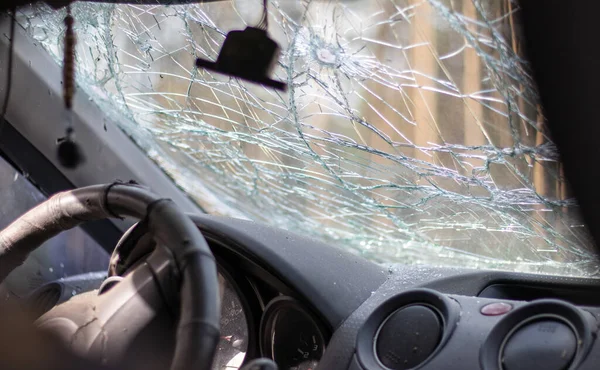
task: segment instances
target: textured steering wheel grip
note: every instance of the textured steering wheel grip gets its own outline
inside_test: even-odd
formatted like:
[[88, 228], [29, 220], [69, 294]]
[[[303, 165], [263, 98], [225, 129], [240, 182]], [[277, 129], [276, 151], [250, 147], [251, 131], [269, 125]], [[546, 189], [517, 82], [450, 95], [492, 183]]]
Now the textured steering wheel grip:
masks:
[[171, 200], [160, 198], [142, 187], [132, 184], [112, 183], [114, 184], [92, 186], [59, 193], [29, 211], [0, 232], [0, 283], [13, 270], [24, 262], [28, 255], [45, 241], [63, 231], [74, 227], [84, 222], [114, 217], [131, 217], [147, 220], [149, 232], [172, 252], [181, 276], [181, 308], [178, 326], [175, 353], [170, 370], [210, 369], [219, 338], [219, 322], [220, 314], [216, 263], [207, 243], [198, 229], [188, 216], [177, 208]]

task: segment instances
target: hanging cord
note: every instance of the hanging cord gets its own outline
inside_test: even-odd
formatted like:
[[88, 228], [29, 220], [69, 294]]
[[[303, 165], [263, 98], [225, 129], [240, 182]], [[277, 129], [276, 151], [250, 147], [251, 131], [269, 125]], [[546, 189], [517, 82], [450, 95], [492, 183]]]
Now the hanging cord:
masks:
[[7, 76], [5, 93], [6, 93], [3, 104], [0, 119], [0, 133], [2, 129], [6, 120], [6, 116], [8, 108], [11, 93], [12, 83], [13, 66], [14, 52], [15, 34], [16, 20], [16, 6], [11, 9], [12, 17], [11, 16], [10, 30], [10, 40], [8, 56], [7, 69]]
[[64, 21], [66, 27], [64, 41], [63, 78], [63, 98], [66, 111], [68, 116], [67, 120], [66, 137], [58, 139], [58, 158], [62, 166], [66, 168], [73, 169], [83, 162], [83, 155], [78, 145], [74, 142], [73, 137], [74, 130], [72, 126], [73, 124], [73, 114], [72, 110], [75, 91], [75, 47], [77, 42], [74, 27], [74, 19], [71, 13], [71, 6], [67, 4], [67, 14]]
[[264, 30], [268, 30], [268, 0], [263, 0], [263, 13], [261, 19], [262, 20], [258, 23], [257, 28]]
[[71, 8], [69, 4], [67, 7], [67, 14], [64, 21], [66, 28], [64, 40], [63, 78], [63, 95], [65, 107], [69, 112], [72, 108], [72, 102], [75, 91], [75, 73], [74, 69], [75, 61], [75, 47], [77, 42], [74, 30], [74, 19], [71, 13]]

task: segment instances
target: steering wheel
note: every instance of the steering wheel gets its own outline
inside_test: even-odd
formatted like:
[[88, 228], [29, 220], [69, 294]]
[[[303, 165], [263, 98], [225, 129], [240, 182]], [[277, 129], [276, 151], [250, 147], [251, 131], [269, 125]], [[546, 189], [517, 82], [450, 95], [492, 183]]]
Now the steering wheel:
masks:
[[[188, 370], [195, 369], [210, 370], [219, 338], [219, 327], [220, 309], [216, 263], [206, 241], [194, 223], [170, 199], [162, 199], [141, 186], [134, 184], [112, 183], [114, 184], [92, 186], [58, 193], [20, 217], [0, 233], [0, 283], [13, 270], [24, 262], [29, 254], [47, 240], [65, 230], [70, 229], [84, 222], [114, 217], [120, 218], [129, 217], [137, 218], [146, 224], [148, 233], [158, 244], [166, 246], [176, 266], [176, 274], [179, 278], [179, 320], [176, 331], [174, 355], [170, 366], [170, 370]], [[99, 314], [95, 313], [93, 319], [81, 323], [79, 327], [71, 321], [66, 326], [73, 336], [92, 323], [97, 325]], [[129, 279], [131, 284], [140, 284], [135, 279], [141, 274], [130, 273], [123, 280]]]

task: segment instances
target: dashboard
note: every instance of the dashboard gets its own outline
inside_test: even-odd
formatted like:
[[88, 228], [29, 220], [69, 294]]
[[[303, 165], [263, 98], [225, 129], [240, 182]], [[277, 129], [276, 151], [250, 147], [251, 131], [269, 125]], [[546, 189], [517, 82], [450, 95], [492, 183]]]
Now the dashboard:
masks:
[[214, 237], [205, 231], [209, 243], [215, 254], [219, 268], [219, 277], [221, 292], [221, 336], [212, 370], [228, 370], [240, 368], [246, 359], [265, 357], [272, 359], [277, 363], [280, 369], [301, 370], [315, 370], [324, 353], [331, 335], [331, 327], [307, 299], [272, 272], [268, 266], [263, 267], [255, 261], [243, 258], [230, 243]]
[[[221, 267], [219, 278], [221, 298], [221, 318], [220, 322], [221, 334], [212, 370], [225, 370], [240, 369], [246, 358], [265, 357], [272, 359], [283, 369], [298, 370], [314, 370], [324, 353], [329, 331], [314, 314], [297, 299], [281, 294], [270, 296], [267, 288], [247, 277], [234, 279], [232, 274]], [[253, 317], [261, 317], [254, 321]], [[264, 301], [269, 301], [265, 307]]]
[[[428, 369], [488, 369], [492, 370], [535, 369], [596, 369], [598, 354], [596, 340], [600, 316], [596, 281], [590, 280], [467, 270], [401, 266], [394, 266], [388, 273], [388, 279], [329, 337], [325, 326], [318, 324], [318, 319], [308, 312], [300, 301], [283, 295], [274, 298], [266, 307], [260, 322], [259, 337], [261, 355], [275, 360], [281, 369], [300, 370], [323, 369], [379, 370]], [[222, 370], [229, 367], [214, 367]]]
[[[600, 361], [600, 344], [597, 338], [600, 316], [600, 284], [599, 280], [464, 269], [397, 265], [385, 267], [371, 263], [360, 257], [293, 233], [246, 221], [203, 215], [193, 215], [193, 219], [209, 243], [219, 265], [221, 296], [221, 336], [213, 370], [238, 369], [248, 358], [267, 357], [273, 359], [281, 370], [339, 370], [467, 369], [502, 370], [537, 369], [552, 370], [595, 369]], [[70, 298], [71, 287], [81, 283], [65, 278], [59, 299], [50, 302], [50, 306]]]
[[[321, 363], [324, 369], [344, 361], [342, 368], [355, 370], [364, 369], [487, 369], [491, 370], [536, 369], [591, 369], [597, 367], [600, 348], [596, 340], [600, 309], [589, 304], [595, 303], [598, 287], [596, 281], [545, 276], [526, 275], [500, 272], [478, 272], [455, 269], [443, 269], [396, 266], [391, 274], [390, 279], [336, 331], [329, 347], [330, 352]], [[523, 292], [539, 291], [523, 300]]]

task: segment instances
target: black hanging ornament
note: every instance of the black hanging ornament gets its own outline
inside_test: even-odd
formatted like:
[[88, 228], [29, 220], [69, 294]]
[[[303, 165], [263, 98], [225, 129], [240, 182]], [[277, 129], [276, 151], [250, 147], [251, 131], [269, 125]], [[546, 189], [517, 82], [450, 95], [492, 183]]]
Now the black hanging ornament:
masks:
[[72, 138], [73, 129], [69, 127], [66, 132], [66, 137], [57, 139], [58, 145], [57, 153], [59, 161], [62, 166], [69, 169], [73, 169], [80, 165], [83, 161], [83, 155], [79, 146]]
[[261, 20], [257, 27], [248, 27], [242, 31], [236, 30], [228, 33], [219, 54], [216, 62], [213, 62], [198, 58], [196, 61], [196, 67], [203, 68], [267, 86], [284, 91], [288, 88], [285, 83], [271, 79], [268, 76], [277, 60], [279, 52], [279, 47], [275, 41], [270, 38], [267, 33], [268, 25], [268, 17], [267, 0], [263, 0], [263, 15]]
[[73, 136], [74, 130], [72, 127], [72, 103], [75, 90], [75, 52], [76, 38], [74, 30], [74, 19], [71, 13], [70, 5], [67, 8], [67, 14], [64, 20], [66, 28], [64, 42], [63, 79], [63, 97], [65, 108], [68, 114], [66, 134], [64, 138], [58, 139], [57, 155], [59, 161], [62, 166], [69, 169], [73, 169], [79, 166], [84, 160], [83, 154], [79, 146], [74, 140]]

